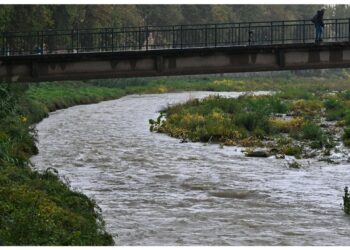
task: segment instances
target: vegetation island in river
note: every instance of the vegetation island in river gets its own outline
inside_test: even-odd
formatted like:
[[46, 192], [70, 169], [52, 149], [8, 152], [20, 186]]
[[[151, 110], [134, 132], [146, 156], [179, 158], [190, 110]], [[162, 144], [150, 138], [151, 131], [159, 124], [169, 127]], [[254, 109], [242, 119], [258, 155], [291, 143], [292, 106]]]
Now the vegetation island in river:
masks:
[[[295, 86], [289, 84], [278, 91], [265, 95], [258, 95], [244, 94], [237, 98], [228, 98], [217, 96], [210, 96], [201, 100], [196, 99], [190, 100], [186, 103], [172, 106], [163, 111], [156, 121], [150, 120], [150, 131], [162, 132], [185, 141], [219, 143], [223, 145], [236, 145], [248, 148], [246, 154], [250, 156], [267, 156], [274, 155], [278, 158], [283, 158], [288, 155], [298, 158], [308, 158], [317, 157], [321, 160], [332, 161], [329, 157], [332, 153], [341, 150], [340, 145], [350, 146], [350, 90], [343, 90], [331, 91], [319, 85], [305, 81]], [[219, 85], [240, 85], [241, 81], [233, 79], [225, 79], [213, 82]], [[264, 151], [256, 151], [257, 148]]]

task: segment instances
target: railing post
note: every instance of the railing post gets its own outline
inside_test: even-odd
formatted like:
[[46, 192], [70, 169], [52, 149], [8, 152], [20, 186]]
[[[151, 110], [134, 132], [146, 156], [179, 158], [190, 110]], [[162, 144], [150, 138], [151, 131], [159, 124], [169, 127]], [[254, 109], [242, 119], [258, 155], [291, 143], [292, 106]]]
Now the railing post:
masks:
[[40, 45], [40, 32], [38, 31], [32, 34], [35, 34], [35, 38], [36, 42], [35, 45], [34, 54], [38, 54], [39, 49]]
[[183, 27], [181, 24], [180, 29], [180, 47], [182, 50], [183, 44]]
[[350, 43], [350, 17], [348, 20], [348, 40]]
[[238, 45], [240, 45], [240, 22], [238, 25]]
[[77, 38], [76, 44], [76, 48], [78, 54], [79, 51], [79, 42], [80, 38], [79, 37], [80, 35], [79, 28], [77, 28], [77, 34], [76, 38], [77, 36], [76, 40]]
[[[102, 28], [100, 30], [101, 43], [98, 44], [97, 46], [98, 46], [97, 50], [99, 50], [101, 52], [105, 46], [104, 47], [105, 41], [105, 30], [106, 29]], [[95, 50], [94, 47], [93, 45], [93, 50]]]
[[125, 46], [126, 41], [125, 30], [124, 26], [123, 28], [121, 28], [119, 33], [120, 37], [120, 41], [119, 50], [124, 51], [126, 50], [126, 44]]
[[305, 43], [305, 42], [306, 37], [305, 39], [306, 34], [306, 30], [305, 32], [306, 28], [305, 30], [306, 26], [306, 23], [304, 19], [303, 24], [303, 43]]
[[5, 32], [2, 32], [2, 47], [3, 55], [5, 56], [6, 55], [6, 51], [4, 50], [6, 50], [5, 41]]
[[284, 44], [284, 43], [285, 38], [284, 40], [285, 33], [285, 24], [283, 20], [282, 23], [282, 44]]
[[273, 43], [273, 22], [271, 22], [270, 27], [271, 41], [271, 46]]
[[250, 47], [251, 43], [251, 24], [249, 21], [248, 30], [248, 44]]
[[114, 28], [111, 29], [112, 35], [111, 33], [112, 36], [112, 40], [111, 47], [112, 53], [114, 50]]
[[108, 51], [108, 28], [105, 28], [105, 51]]
[[41, 56], [44, 52], [44, 31], [41, 31], [41, 52], [40, 50], [41, 54], [40, 52]]
[[173, 24], [172, 29], [172, 38], [173, 36], [172, 43], [172, 48], [175, 48], [175, 27]]
[[214, 27], [214, 35], [215, 39], [214, 46], [215, 48], [217, 45], [217, 24], [215, 24]]
[[234, 26], [232, 26], [231, 29], [231, 41], [230, 45], [233, 45], [234, 43]]
[[142, 41], [141, 36], [141, 27], [139, 27], [138, 32], [138, 50], [139, 50], [142, 48], [141, 43], [141, 39]]
[[73, 54], [74, 52], [74, 29], [72, 29], [71, 34], [71, 48]]
[[207, 24], [205, 24], [205, 47], [209, 46], [207, 44]]
[[[106, 29], [102, 28], [100, 30], [101, 43], [96, 46], [98, 46], [97, 50], [99, 50], [101, 52], [105, 46], [104, 47], [105, 41], [105, 30]], [[95, 50], [94, 47], [93, 50]]]
[[148, 45], [149, 35], [148, 26], [146, 26], [146, 50], [148, 50]]
[[335, 26], [335, 39], [337, 42], [338, 38], [338, 19], [336, 19]]

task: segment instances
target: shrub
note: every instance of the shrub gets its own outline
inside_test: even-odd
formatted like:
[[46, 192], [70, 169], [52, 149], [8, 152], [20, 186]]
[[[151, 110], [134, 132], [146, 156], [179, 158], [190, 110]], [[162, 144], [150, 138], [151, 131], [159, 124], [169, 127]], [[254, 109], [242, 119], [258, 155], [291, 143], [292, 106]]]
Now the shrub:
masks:
[[300, 169], [301, 165], [296, 161], [291, 161], [293, 162], [289, 162], [288, 165], [289, 168]]
[[343, 141], [345, 146], [350, 147], [350, 127], [348, 127], [344, 129], [344, 133], [342, 137]]
[[241, 113], [236, 115], [234, 119], [235, 121], [235, 125], [241, 127], [243, 127], [249, 131], [253, 131], [257, 126], [259, 122], [260, 117], [261, 116], [256, 113], [249, 112], [247, 113]]
[[308, 100], [315, 98], [314, 97], [313, 93], [310, 92], [305, 89], [301, 88], [287, 88], [282, 92], [278, 93], [277, 96], [283, 99], [293, 100], [297, 99], [301, 99]]
[[350, 139], [350, 127], [348, 127], [344, 129], [344, 133], [343, 138], [346, 139]]
[[334, 98], [328, 98], [330, 99], [326, 99], [324, 102], [324, 107], [325, 105], [326, 109], [330, 109], [334, 110], [337, 109], [342, 108], [341, 102], [338, 100]]
[[343, 92], [339, 95], [345, 100], [350, 100], [350, 90], [347, 90]]
[[299, 113], [303, 114], [312, 115], [319, 114], [323, 106], [322, 107], [322, 102], [317, 100], [298, 100], [291, 103], [289, 109], [295, 113]]
[[343, 118], [345, 114], [344, 109], [329, 109], [331, 110], [326, 110], [326, 119], [329, 121], [334, 121], [339, 120]]
[[310, 147], [315, 149], [319, 149], [324, 147], [329, 148], [330, 148], [334, 147], [334, 143], [330, 137], [326, 134], [324, 132], [319, 126], [312, 122], [307, 122], [302, 128], [302, 138], [307, 140], [311, 140]]
[[302, 133], [303, 139], [314, 140], [316, 140], [322, 137], [323, 136], [323, 132], [321, 128], [319, 126], [312, 122], [306, 122], [302, 127]]
[[285, 154], [286, 155], [295, 156], [299, 157], [300, 156], [302, 152], [302, 148], [299, 146], [291, 144], [288, 144], [281, 147], [281, 153]]
[[349, 111], [345, 111], [344, 114], [344, 119], [345, 125], [350, 125], [350, 112]]
[[303, 125], [304, 121], [303, 117], [294, 117], [290, 119], [286, 119], [276, 118], [270, 119], [270, 122], [272, 129], [276, 131], [276, 132], [289, 133], [298, 129]]

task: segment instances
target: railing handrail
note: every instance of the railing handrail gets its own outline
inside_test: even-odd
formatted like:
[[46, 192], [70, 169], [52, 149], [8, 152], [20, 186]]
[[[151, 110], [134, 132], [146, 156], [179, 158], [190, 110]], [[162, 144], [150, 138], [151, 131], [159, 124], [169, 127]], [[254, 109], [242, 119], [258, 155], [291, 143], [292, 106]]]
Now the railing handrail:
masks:
[[[0, 31], [0, 33], [12, 34], [21, 33], [31, 33], [44, 32], [48, 33], [53, 32], [61, 32], [84, 31], [98, 31], [108, 29], [112, 29], [117, 32], [128, 30], [125, 32], [131, 32], [137, 29], [141, 29], [163, 28], [169, 27], [168, 28], [178, 27], [183, 29], [187, 27], [211, 26], [232, 25], [249, 25], [253, 26], [256, 24], [284, 23], [285, 26], [288, 23], [298, 22], [302, 26], [306, 20], [310, 24], [312, 24], [311, 19], [298, 19], [294, 20], [265, 21], [243, 22], [236, 22], [214, 23], [210, 23], [188, 24], [164, 25], [155, 25], [157, 26], [152, 25], [134, 26], [116, 27], [112, 27], [90, 28], [82, 28], [60, 29], [44, 29], [40, 30], [20, 31]], [[335, 21], [342, 21], [340, 20], [348, 21], [350, 17], [348, 18], [332, 18], [324, 19], [324, 22]]]

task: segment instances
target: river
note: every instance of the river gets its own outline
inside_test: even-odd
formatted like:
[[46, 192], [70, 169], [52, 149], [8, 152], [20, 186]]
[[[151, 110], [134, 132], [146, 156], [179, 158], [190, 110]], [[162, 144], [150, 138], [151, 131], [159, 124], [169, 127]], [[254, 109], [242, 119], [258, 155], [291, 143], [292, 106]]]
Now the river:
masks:
[[[117, 100], [102, 102], [98, 104], [77, 106], [51, 113], [50, 116], [37, 125], [39, 154], [31, 159], [37, 169], [44, 170], [49, 167], [55, 167], [61, 176], [70, 182], [71, 187], [84, 193], [95, 200], [102, 209], [107, 229], [113, 235], [117, 245], [349, 245], [350, 220], [341, 209], [343, 188], [350, 183], [349, 164], [330, 165], [314, 160], [303, 160], [301, 169], [292, 169], [287, 166], [288, 159], [260, 158], [249, 158], [244, 156], [239, 147], [220, 147], [214, 144], [192, 143], [179, 143], [178, 139], [149, 131], [148, 118], [156, 119], [159, 110], [173, 103], [183, 102], [193, 97], [203, 97], [213, 93], [207, 92], [188, 92], [180, 93], [145, 95], [130, 95]], [[229, 96], [237, 96], [239, 93], [222, 93]]]

